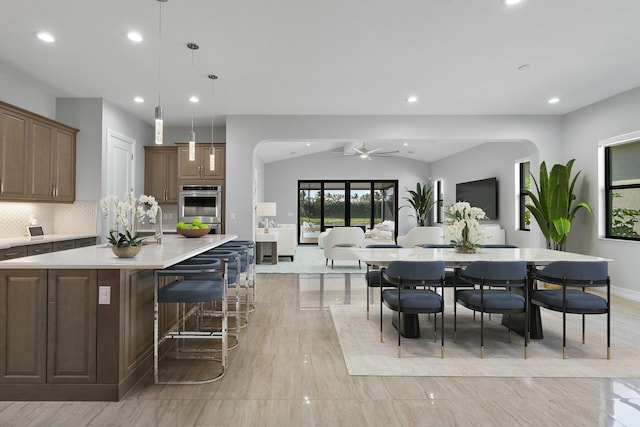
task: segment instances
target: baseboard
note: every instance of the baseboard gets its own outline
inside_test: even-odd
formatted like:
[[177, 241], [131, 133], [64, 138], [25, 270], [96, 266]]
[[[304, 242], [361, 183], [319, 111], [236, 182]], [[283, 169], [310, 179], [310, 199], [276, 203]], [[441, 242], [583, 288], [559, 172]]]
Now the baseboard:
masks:
[[611, 294], [622, 298], [636, 302], [640, 302], [640, 292], [638, 291], [628, 289], [620, 287], [615, 286], [611, 286]]

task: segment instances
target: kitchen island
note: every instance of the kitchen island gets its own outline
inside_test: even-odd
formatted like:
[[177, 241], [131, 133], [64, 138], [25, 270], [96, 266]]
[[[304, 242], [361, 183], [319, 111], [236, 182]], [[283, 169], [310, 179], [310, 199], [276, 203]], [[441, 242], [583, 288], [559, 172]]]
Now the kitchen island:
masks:
[[107, 246], [99, 245], [8, 260], [0, 262], [0, 400], [120, 400], [152, 367], [153, 337], [153, 270], [165, 268], [234, 239], [235, 235], [212, 235], [197, 238], [164, 235], [162, 244], [150, 243], [134, 258], [117, 258]]

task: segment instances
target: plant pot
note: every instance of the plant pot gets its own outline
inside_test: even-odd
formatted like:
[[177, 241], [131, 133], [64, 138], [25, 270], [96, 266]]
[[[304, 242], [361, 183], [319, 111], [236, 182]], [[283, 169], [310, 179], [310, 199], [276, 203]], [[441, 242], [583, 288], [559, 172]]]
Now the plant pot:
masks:
[[455, 247], [455, 252], [459, 253], [468, 254], [474, 254], [477, 252], [477, 248], [473, 247]]
[[121, 258], [128, 258], [135, 257], [140, 251], [142, 247], [140, 244], [135, 246], [122, 246], [120, 247], [112, 246], [112, 250], [115, 255]]

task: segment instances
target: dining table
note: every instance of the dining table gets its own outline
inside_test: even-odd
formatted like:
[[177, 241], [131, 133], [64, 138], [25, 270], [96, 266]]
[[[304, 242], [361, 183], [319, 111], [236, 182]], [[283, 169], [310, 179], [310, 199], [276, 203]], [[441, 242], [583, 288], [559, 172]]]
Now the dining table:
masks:
[[[525, 261], [530, 270], [557, 261], [604, 261], [611, 262], [611, 259], [595, 256], [543, 248], [478, 248], [475, 253], [464, 253], [458, 252], [453, 248], [425, 248], [421, 247], [399, 248], [352, 248], [354, 255], [361, 261], [370, 266], [385, 266], [394, 261], [444, 261], [446, 268], [463, 268], [473, 262], [478, 261]], [[393, 325], [402, 328], [401, 333], [408, 338], [414, 338], [419, 336], [419, 323], [417, 315], [406, 314], [399, 325]], [[529, 310], [530, 322], [530, 339], [543, 339], [543, 333], [539, 307], [532, 304]], [[524, 334], [524, 315], [512, 315], [512, 328], [516, 333]], [[531, 290], [535, 285], [534, 280], [529, 280], [529, 286]]]

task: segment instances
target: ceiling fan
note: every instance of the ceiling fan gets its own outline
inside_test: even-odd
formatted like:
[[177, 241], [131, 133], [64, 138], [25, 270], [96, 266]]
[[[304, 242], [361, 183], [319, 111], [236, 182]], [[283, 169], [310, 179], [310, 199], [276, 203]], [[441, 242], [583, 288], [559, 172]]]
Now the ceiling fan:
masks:
[[358, 148], [359, 147], [353, 147], [354, 153], [343, 153], [343, 156], [358, 156], [363, 159], [367, 159], [372, 160], [373, 157], [391, 157], [391, 155], [399, 152], [398, 150], [388, 151], [381, 151], [385, 149], [383, 148], [367, 149], [363, 141], [362, 147]]

